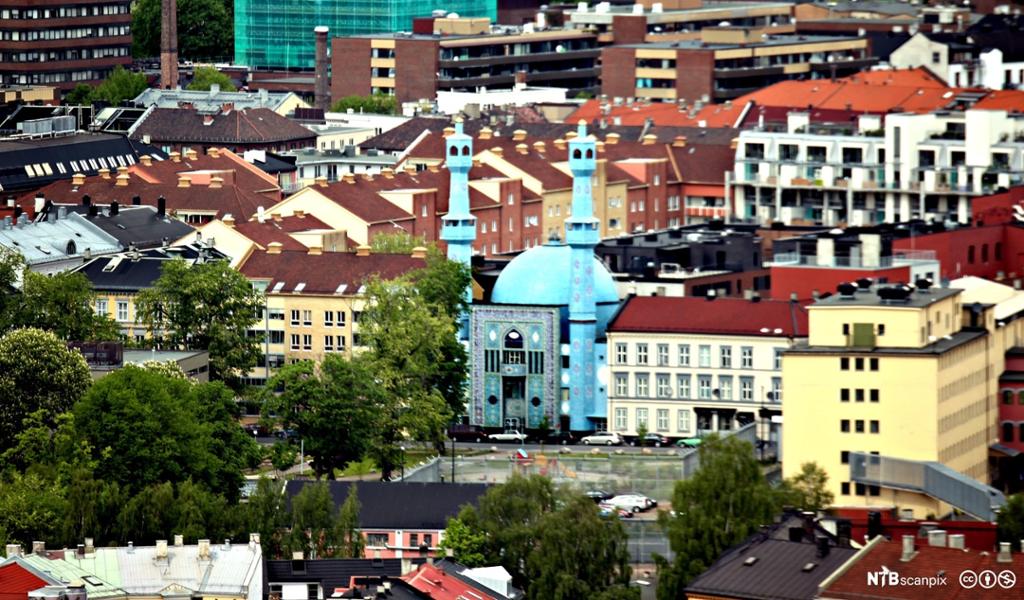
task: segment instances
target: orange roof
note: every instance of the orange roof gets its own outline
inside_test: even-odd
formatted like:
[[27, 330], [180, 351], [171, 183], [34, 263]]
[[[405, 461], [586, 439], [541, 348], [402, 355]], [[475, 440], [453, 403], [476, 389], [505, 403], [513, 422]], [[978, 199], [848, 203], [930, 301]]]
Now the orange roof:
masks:
[[1005, 110], [1011, 112], [1024, 112], [1024, 91], [1016, 90], [1000, 90], [990, 92], [987, 96], [975, 104], [975, 108], [991, 110]]

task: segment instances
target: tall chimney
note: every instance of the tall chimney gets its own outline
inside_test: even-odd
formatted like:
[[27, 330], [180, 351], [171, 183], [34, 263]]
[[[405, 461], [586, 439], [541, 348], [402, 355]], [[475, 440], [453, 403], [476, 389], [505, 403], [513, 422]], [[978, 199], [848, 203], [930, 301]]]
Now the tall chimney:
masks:
[[161, 87], [165, 89], [175, 89], [179, 83], [177, 37], [177, 5], [176, 0], [161, 0], [161, 52], [160, 56], [161, 68]]
[[314, 28], [315, 36], [315, 107], [327, 111], [330, 104], [328, 70], [329, 65], [327, 53], [328, 51], [328, 36], [329, 28], [325, 26], [318, 26]]

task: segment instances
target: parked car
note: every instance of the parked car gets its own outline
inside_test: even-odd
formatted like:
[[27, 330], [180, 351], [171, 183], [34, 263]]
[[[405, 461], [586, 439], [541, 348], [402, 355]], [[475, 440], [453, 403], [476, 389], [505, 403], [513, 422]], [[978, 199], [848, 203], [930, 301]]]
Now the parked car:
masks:
[[633, 518], [634, 513], [628, 510], [615, 507], [605, 503], [599, 504], [599, 515], [603, 517], [617, 516], [620, 518]]
[[581, 438], [581, 443], [585, 445], [604, 445], [609, 446], [618, 445], [622, 445], [624, 441], [620, 434], [612, 432], [597, 432], [597, 433]]
[[541, 437], [538, 441], [545, 444], [558, 445], [571, 445], [576, 443], [576, 437], [571, 432], [563, 430], [550, 431], [547, 436]]
[[448, 438], [456, 440], [458, 442], [475, 442], [480, 443], [486, 441], [488, 436], [481, 426], [465, 424], [457, 424], [448, 428]]
[[524, 443], [528, 437], [523, 433], [517, 430], [509, 430], [504, 432], [491, 434], [487, 436], [490, 441], [497, 442], [513, 442]]
[[596, 489], [592, 489], [584, 492], [585, 495], [593, 500], [597, 503], [602, 503], [615, 495], [604, 490]]
[[[669, 446], [669, 439], [661, 434], [655, 433], [647, 433], [644, 437], [644, 446], [656, 447]], [[630, 440], [630, 446], [635, 446], [640, 445], [640, 437], [635, 437]]]
[[616, 508], [628, 510], [635, 513], [647, 510], [656, 506], [657, 502], [641, 494], [622, 494], [609, 499], [605, 503]]
[[686, 438], [678, 440], [675, 445], [678, 447], [694, 448], [699, 446], [701, 443], [701, 438], [695, 437], [690, 438]]
[[298, 432], [294, 429], [278, 429], [274, 431], [274, 436], [278, 439], [285, 440], [298, 439]]

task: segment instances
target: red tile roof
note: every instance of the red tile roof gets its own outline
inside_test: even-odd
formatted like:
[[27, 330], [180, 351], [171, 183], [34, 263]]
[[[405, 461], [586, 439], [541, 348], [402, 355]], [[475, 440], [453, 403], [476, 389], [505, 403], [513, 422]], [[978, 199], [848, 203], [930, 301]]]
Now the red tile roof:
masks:
[[50, 585], [47, 581], [40, 578], [16, 562], [0, 566], [0, 600], [26, 600], [29, 592]]
[[1016, 90], [998, 90], [991, 92], [984, 98], [977, 102], [974, 106], [975, 108], [993, 110], [1005, 110], [1011, 112], [1024, 112], [1024, 91]]
[[471, 585], [460, 578], [451, 575], [431, 564], [423, 564], [416, 571], [406, 574], [402, 579], [432, 600], [463, 600], [467, 598], [472, 598], [482, 600], [497, 600], [498, 596], [488, 593], [487, 589], [480, 585]]
[[[925, 598], [932, 600], [1001, 600], [1024, 599], [1024, 585], [1020, 582], [1008, 589], [996, 584], [987, 590], [979, 584], [966, 587], [960, 583], [960, 574], [968, 569], [977, 574], [989, 570], [996, 574], [1009, 569], [1019, 579], [1024, 571], [1024, 556], [1017, 552], [1011, 555], [1011, 562], [997, 562], [995, 552], [977, 552], [941, 547], [932, 547], [917, 540], [916, 555], [906, 562], [902, 561], [902, 540], [887, 541], [883, 539], [875, 545], [867, 548], [853, 564], [826, 589], [822, 596], [828, 598], [851, 600], [918, 600]], [[913, 578], [937, 577], [940, 572], [947, 580], [945, 584], [931, 587], [909, 585], [887, 586], [868, 586], [868, 573], [881, 571], [883, 566], [898, 573], [898, 577]]]
[[236, 110], [215, 115], [210, 123], [204, 123], [204, 119], [209, 116], [190, 109], [174, 108], [155, 108], [136, 128], [131, 135], [132, 139], [140, 140], [147, 137], [155, 142], [187, 142], [221, 144], [264, 144], [289, 141], [315, 140], [316, 134], [303, 126], [269, 109], [259, 108]]
[[269, 219], [261, 224], [256, 221], [236, 222], [234, 229], [239, 233], [265, 249], [269, 244], [274, 242], [282, 244], [282, 249], [306, 252], [306, 246], [295, 239], [285, 230], [275, 226], [275, 222]]
[[711, 301], [704, 298], [693, 297], [637, 296], [629, 299], [609, 326], [609, 332], [641, 332], [694, 333], [728, 335], [773, 336], [799, 337], [806, 336], [808, 331], [808, 314], [805, 308], [806, 303], [796, 304], [787, 301], [766, 299], [755, 302], [739, 298], [721, 298]]
[[277, 293], [292, 293], [298, 284], [305, 283], [302, 293], [334, 295], [341, 285], [346, 285], [344, 294], [353, 295], [365, 281], [376, 275], [384, 279], [391, 279], [425, 266], [425, 260], [407, 255], [391, 254], [373, 254], [361, 256], [348, 252], [327, 252], [317, 255], [311, 255], [304, 251], [285, 251], [278, 254], [262, 252], [253, 253], [238, 269], [249, 279], [270, 279], [269, 290], [273, 293], [278, 283], [283, 283]]
[[367, 223], [385, 222], [391, 220], [404, 220], [414, 218], [411, 214], [379, 195], [376, 189], [364, 181], [357, 179], [354, 183], [338, 182], [324, 186], [312, 188], [318, 193], [333, 201]]
[[169, 184], [176, 184], [179, 173], [198, 171], [232, 171], [234, 184], [250, 192], [263, 193], [270, 191], [281, 192], [276, 178], [248, 162], [238, 155], [225, 149], [219, 149], [217, 157], [204, 153], [197, 153], [195, 157], [182, 156], [178, 162], [172, 160], [154, 161], [148, 166], [138, 163], [129, 168], [130, 173], [150, 182], [161, 182]]

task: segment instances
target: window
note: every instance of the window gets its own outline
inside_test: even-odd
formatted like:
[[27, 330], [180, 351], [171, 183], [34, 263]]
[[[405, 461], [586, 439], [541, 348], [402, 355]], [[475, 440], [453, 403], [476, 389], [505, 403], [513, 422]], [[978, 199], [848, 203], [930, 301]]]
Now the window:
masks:
[[725, 400], [733, 400], [733, 380], [732, 376], [719, 376], [719, 385], [720, 399]]
[[880, 422], [877, 420], [871, 420], [869, 424], [869, 429], [870, 433], [875, 434], [880, 433]]
[[300, 311], [296, 309], [292, 309], [290, 312], [290, 321], [291, 325], [296, 326], [300, 325]]
[[645, 343], [637, 343], [637, 354], [636, 359], [638, 365], [644, 365], [648, 364], [648, 345]]
[[879, 324], [878, 327], [878, 335], [882, 337], [885, 333], [885, 324]]
[[865, 424], [864, 420], [859, 419], [855, 421], [855, 432], [858, 433], [864, 433], [865, 429]]
[[333, 327], [334, 319], [334, 311], [324, 311], [324, 327]]
[[336, 335], [336, 350], [340, 352], [344, 351], [345, 347], [345, 335]]
[[869, 389], [869, 396], [870, 402], [877, 403], [879, 402], [880, 395], [880, 391], [877, 389]]
[[849, 369], [849, 358], [845, 357], [841, 357], [843, 358], [840, 358], [840, 369], [844, 371], [850, 370]]
[[677, 432], [682, 433], [688, 433], [690, 429], [690, 411], [687, 409], [677, 409]]
[[642, 398], [649, 397], [649, 374], [636, 374], [636, 396]]
[[941, 62], [941, 54], [938, 52], [932, 52], [931, 59], [932, 64], [937, 64]]
[[849, 456], [850, 452], [848, 451], [841, 451], [841, 464], [845, 464], [843, 465], [849, 464]]
[[1013, 442], [1014, 425], [1011, 423], [1003, 423], [1002, 428], [1002, 440], [1005, 442]]
[[847, 388], [842, 388], [840, 391], [840, 402], [849, 402], [850, 398], [850, 390]]
[[657, 362], [658, 366], [667, 366], [669, 363], [669, 348], [668, 344], [657, 344]]
[[369, 547], [383, 547], [387, 545], [388, 541], [388, 534], [384, 533], [368, 533], [366, 537], [366, 545]]
[[324, 337], [324, 352], [334, 352], [334, 335], [328, 335]]
[[772, 377], [772, 388], [771, 395], [772, 393], [771, 401], [778, 403], [782, 400], [781, 396], [782, 392], [782, 378], [778, 377]]
[[677, 396], [681, 399], [687, 399], [691, 398], [691, 376], [688, 374], [677, 375]]
[[302, 313], [303, 326], [307, 327], [312, 326], [312, 310], [303, 310]]
[[862, 483], [857, 482], [855, 485], [855, 491], [856, 495], [862, 496], [866, 494], [866, 485]]
[[300, 346], [300, 338], [299, 334], [291, 334], [290, 339], [290, 346], [291, 350], [299, 350]]
[[701, 345], [699, 347], [698, 366], [706, 368], [711, 367], [711, 345]]
[[972, 244], [968, 248], [968, 263], [970, 264], [974, 264], [975, 260], [975, 248]]
[[711, 399], [711, 376], [707, 375], [698, 375], [698, 398], [702, 400], [707, 400]]
[[720, 364], [721, 368], [731, 368], [732, 349], [731, 346], [724, 345], [720, 347]]
[[754, 400], [753, 394], [754, 382], [753, 377], [740, 377], [740, 400], [749, 402]]
[[1002, 398], [1002, 403], [1005, 405], [1011, 405], [1013, 402], [1013, 392], [1010, 390], [1004, 390], [1001, 392]]
[[855, 359], [855, 370], [858, 371], [863, 371], [864, 369], [864, 365], [865, 363], [863, 358], [859, 357]]
[[841, 495], [849, 495], [850, 493], [850, 483], [848, 482], [841, 482]]
[[657, 409], [656, 418], [656, 425], [657, 431], [662, 432], [668, 432], [669, 428], [669, 409]]
[[116, 306], [116, 320], [122, 322], [129, 321], [129, 310], [127, 301], [117, 301]]
[[615, 409], [614, 423], [616, 431], [625, 431], [627, 428], [627, 409], [625, 408], [619, 407]]
[[657, 374], [656, 377], [657, 397], [662, 398], [670, 398], [672, 394], [670, 379], [669, 374]]
[[423, 533], [423, 544], [429, 547], [433, 546], [432, 534], [427, 533]]
[[849, 324], [844, 323], [842, 326], [842, 333], [844, 336], [849, 335], [850, 331], [850, 328]]
[[855, 401], [858, 402], [864, 402], [865, 398], [864, 389], [860, 388], [859, 388], [855, 390]]
[[840, 421], [840, 431], [843, 433], [848, 433], [850, 430], [850, 421], [846, 419], [844, 419]]
[[777, 371], [781, 371], [783, 353], [784, 349], [779, 348], [774, 349], [773, 369]]
[[108, 316], [108, 301], [105, 299], [97, 299], [95, 305], [95, 314], [104, 317]]
[[409, 540], [409, 547], [419, 547], [419, 533], [411, 533]]
[[635, 420], [636, 422], [635, 426], [638, 430], [641, 426], [646, 428], [648, 424], [648, 408], [635, 408]]
[[628, 373], [615, 373], [615, 392], [618, 397], [623, 397], [628, 395]]
[[879, 369], [879, 359], [877, 358], [873, 358], [869, 359], [869, 370], [872, 371], [878, 371]]
[[616, 343], [616, 364], [627, 364], [627, 343]]
[[741, 368], [748, 369], [753, 368], [753, 347], [741, 347]]
[[303, 334], [303, 350], [312, 350], [312, 334]]
[[690, 366], [690, 344], [680, 344], [678, 347], [678, 360], [679, 366]]

